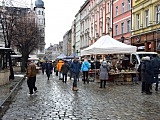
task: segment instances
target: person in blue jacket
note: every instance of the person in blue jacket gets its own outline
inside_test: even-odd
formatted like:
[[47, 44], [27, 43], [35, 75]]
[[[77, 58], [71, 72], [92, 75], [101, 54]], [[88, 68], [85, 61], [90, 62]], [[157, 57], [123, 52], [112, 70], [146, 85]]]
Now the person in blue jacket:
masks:
[[81, 67], [81, 66], [77, 58], [75, 56], [74, 60], [70, 65], [70, 70], [72, 73], [72, 77], [74, 78], [72, 90], [75, 91], [79, 90], [78, 89], [77, 86], [77, 82], [79, 75]]
[[87, 83], [89, 83], [88, 74], [89, 69], [91, 65], [90, 64], [87, 59], [84, 59], [84, 62], [82, 63], [81, 70], [83, 74], [83, 79], [84, 85], [87, 80]]

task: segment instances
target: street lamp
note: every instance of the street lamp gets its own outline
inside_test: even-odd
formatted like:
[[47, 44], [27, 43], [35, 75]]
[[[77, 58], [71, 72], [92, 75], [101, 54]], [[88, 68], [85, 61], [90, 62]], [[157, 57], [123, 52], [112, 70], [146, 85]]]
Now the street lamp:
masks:
[[124, 43], [124, 39], [125, 39], [123, 35], [122, 34], [121, 41], [123, 43]]
[[79, 52], [78, 50], [77, 50], [76, 49], [77, 57]]

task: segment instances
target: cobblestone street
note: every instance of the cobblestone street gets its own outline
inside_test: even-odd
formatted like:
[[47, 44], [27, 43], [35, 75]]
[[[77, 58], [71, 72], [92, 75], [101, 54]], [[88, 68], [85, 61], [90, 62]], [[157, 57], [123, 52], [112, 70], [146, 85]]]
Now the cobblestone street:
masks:
[[66, 84], [59, 80], [57, 76], [53, 75], [51, 77], [48, 81], [46, 75], [38, 74], [37, 79], [36, 85], [38, 88], [38, 93], [32, 96], [28, 96], [28, 89], [26, 81], [22, 84], [22, 88], [17, 94], [14, 100], [5, 114], [1, 120], [32, 120], [30, 119], [37, 120], [60, 120], [58, 119], [67, 120], [160, 120], [160, 93], [156, 93], [153, 85], [152, 95], [146, 95], [141, 93], [141, 84], [127, 85], [115, 85], [112, 83], [107, 83], [106, 88], [99, 88], [99, 83], [95, 82], [90, 82], [89, 84], [85, 84], [80, 80], [78, 83], [79, 92], [72, 91], [72, 80], [68, 80]]

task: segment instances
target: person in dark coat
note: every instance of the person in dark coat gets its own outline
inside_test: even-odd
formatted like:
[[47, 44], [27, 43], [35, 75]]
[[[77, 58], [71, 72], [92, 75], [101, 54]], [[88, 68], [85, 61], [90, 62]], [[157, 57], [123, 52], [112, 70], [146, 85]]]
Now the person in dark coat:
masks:
[[27, 79], [27, 83], [29, 90], [29, 94], [32, 95], [33, 95], [33, 90], [34, 90], [36, 94], [37, 90], [37, 87], [35, 85], [36, 81], [36, 77], [37, 71], [36, 70], [36, 66], [32, 61], [28, 61], [28, 64], [26, 73]]
[[49, 80], [51, 72], [53, 69], [52, 63], [49, 61], [47, 63], [46, 61], [45, 67], [46, 73], [48, 80]]
[[158, 91], [158, 87], [159, 81], [158, 77], [160, 66], [160, 60], [155, 53], [154, 55], [153, 53], [153, 58], [151, 60], [151, 64], [153, 68], [153, 82], [157, 83], [156, 84], [155, 92], [156, 91]]
[[139, 77], [141, 77], [141, 83], [142, 81], [141, 89], [141, 93], [144, 93], [145, 91], [145, 57], [143, 57], [141, 61], [137, 71], [139, 72]]
[[74, 60], [70, 65], [70, 70], [72, 73], [73, 78], [74, 78], [72, 90], [75, 91], [79, 90], [78, 89], [77, 86], [77, 82], [81, 68], [81, 66], [77, 58], [75, 56]]
[[100, 83], [100, 88], [104, 87], [105, 89], [106, 83], [106, 82], [108, 79], [109, 66], [106, 61], [103, 61], [102, 65], [100, 67], [100, 77], [99, 75]]
[[43, 62], [42, 65], [42, 74], [44, 74], [45, 66], [45, 62]]
[[67, 75], [69, 70], [69, 66], [67, 62], [68, 61], [64, 61], [64, 63], [61, 68], [61, 72], [63, 76], [62, 82], [65, 82], [66, 84], [67, 80]]
[[152, 64], [151, 66], [150, 58], [151, 57], [147, 56], [145, 58], [145, 90], [146, 94], [152, 94], [152, 92], [150, 90], [151, 84], [152, 86], [153, 75]]

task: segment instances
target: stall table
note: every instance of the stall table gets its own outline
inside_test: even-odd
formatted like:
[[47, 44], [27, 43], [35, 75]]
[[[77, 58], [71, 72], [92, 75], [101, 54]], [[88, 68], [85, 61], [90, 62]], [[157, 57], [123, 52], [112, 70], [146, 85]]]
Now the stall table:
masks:
[[133, 76], [136, 76], [137, 72], [135, 71], [131, 71], [127, 72], [119, 72], [115, 73], [113, 72], [109, 72], [109, 78], [112, 80], [114, 80], [112, 81], [116, 84], [120, 83], [123, 84], [132, 84], [133, 82]]

